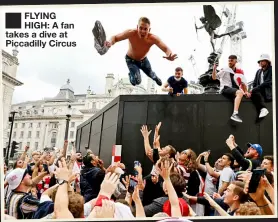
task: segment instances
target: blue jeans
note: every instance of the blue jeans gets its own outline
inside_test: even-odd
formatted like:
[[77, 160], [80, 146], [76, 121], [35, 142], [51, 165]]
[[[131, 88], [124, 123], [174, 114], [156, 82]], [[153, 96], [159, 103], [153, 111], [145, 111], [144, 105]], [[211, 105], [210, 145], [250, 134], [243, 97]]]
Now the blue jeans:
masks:
[[154, 80], [158, 79], [157, 78], [156, 74], [153, 71], [151, 67], [151, 65], [149, 61], [146, 56], [143, 60], [139, 61], [137, 61], [131, 58], [130, 58], [127, 54], [125, 58], [129, 71], [129, 76], [130, 82], [133, 86], [138, 85], [140, 84], [142, 80], [141, 78], [140, 69], [149, 77]]

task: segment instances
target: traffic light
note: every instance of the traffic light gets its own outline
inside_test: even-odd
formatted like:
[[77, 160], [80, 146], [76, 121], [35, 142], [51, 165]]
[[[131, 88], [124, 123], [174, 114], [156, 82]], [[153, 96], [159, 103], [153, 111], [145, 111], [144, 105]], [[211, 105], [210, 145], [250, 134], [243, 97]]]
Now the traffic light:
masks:
[[16, 153], [19, 151], [16, 149], [20, 148], [16, 145], [20, 144], [15, 141], [13, 141], [12, 144], [10, 156], [10, 158], [13, 158], [15, 153]]
[[6, 156], [7, 148], [3, 148], [3, 154], [5, 158]]

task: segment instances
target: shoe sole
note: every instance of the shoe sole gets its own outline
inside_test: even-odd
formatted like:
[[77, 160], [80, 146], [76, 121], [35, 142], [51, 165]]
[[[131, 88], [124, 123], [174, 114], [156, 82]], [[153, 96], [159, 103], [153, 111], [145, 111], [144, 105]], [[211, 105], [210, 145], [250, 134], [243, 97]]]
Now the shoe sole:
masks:
[[262, 118], [268, 115], [269, 113], [268, 111], [267, 113], [261, 116], [260, 114], [259, 118]]
[[244, 121], [240, 120], [239, 120], [235, 118], [231, 117], [231, 119], [237, 122], [243, 123], [242, 122]]
[[156, 84], [160, 86], [162, 86], [162, 81], [160, 80], [156, 80]]

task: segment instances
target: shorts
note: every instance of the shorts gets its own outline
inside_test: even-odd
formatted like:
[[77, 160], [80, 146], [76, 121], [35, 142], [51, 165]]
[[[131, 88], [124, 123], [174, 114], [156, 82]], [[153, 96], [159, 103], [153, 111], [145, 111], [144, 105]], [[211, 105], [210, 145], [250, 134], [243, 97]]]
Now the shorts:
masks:
[[235, 96], [236, 98], [236, 93], [239, 89], [226, 86], [223, 86], [225, 87], [221, 90], [221, 94], [230, 99], [234, 100]]

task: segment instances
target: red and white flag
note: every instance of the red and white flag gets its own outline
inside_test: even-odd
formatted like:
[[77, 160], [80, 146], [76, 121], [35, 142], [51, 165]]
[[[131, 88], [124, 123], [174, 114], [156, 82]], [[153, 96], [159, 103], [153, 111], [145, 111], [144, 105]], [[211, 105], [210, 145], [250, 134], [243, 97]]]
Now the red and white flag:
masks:
[[111, 165], [112, 165], [117, 162], [120, 162], [121, 161], [121, 157], [122, 145], [113, 145], [112, 150], [112, 160]]

